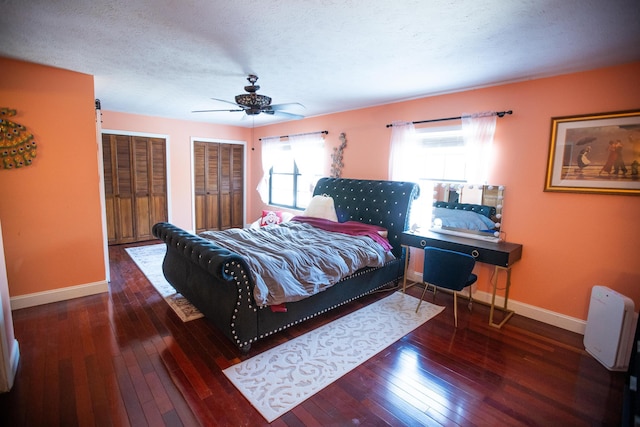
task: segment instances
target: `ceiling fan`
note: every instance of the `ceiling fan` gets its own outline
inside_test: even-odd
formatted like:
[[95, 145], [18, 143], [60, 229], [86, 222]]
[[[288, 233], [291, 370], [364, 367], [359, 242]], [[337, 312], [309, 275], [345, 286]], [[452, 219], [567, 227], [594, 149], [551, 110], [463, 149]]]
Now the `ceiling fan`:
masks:
[[304, 116], [283, 111], [292, 106], [300, 106], [304, 108], [303, 104], [297, 103], [275, 104], [271, 106], [271, 97], [255, 93], [261, 88], [257, 84], [258, 76], [251, 74], [247, 78], [250, 84], [243, 87], [247, 93], [235, 96], [235, 102], [228, 101], [216, 98], [211, 99], [236, 106], [238, 108], [232, 109], [204, 110], [191, 111], [195, 113], [206, 112], [245, 112], [247, 115], [252, 116], [262, 113], [273, 115], [275, 114], [289, 117], [295, 119], [299, 119], [304, 118]]

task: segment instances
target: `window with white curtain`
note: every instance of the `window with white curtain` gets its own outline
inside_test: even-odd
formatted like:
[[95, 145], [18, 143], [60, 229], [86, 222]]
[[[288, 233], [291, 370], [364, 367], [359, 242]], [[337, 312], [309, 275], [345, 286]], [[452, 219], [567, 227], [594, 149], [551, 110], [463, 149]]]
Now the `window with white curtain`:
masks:
[[408, 177], [404, 178], [419, 184], [421, 197], [412, 206], [410, 224], [427, 228], [431, 223], [432, 197], [435, 183], [443, 181], [454, 182], [466, 182], [467, 160], [463, 131], [461, 125], [440, 126], [416, 129], [413, 135], [414, 140], [411, 162], [414, 166]]
[[412, 122], [394, 122], [392, 128], [389, 179], [415, 182], [420, 185], [421, 196], [412, 206], [410, 225], [428, 226], [431, 220], [432, 198], [435, 182], [455, 182], [471, 184], [485, 184], [492, 156], [492, 144], [495, 127], [496, 113], [492, 112], [462, 114], [462, 123], [458, 125], [432, 126], [416, 129]]
[[467, 161], [463, 131], [461, 125], [457, 126], [447, 126], [427, 128], [416, 130], [415, 137], [417, 141], [416, 148], [418, 152], [414, 154], [419, 158], [421, 166], [415, 175], [415, 179], [419, 181], [424, 180], [447, 181], [466, 182]]
[[316, 182], [324, 175], [324, 161], [318, 161], [325, 158], [324, 147], [324, 139], [322, 134], [291, 135], [285, 140], [278, 138], [266, 138], [262, 140], [263, 158], [263, 179], [260, 184], [259, 189], [263, 202], [271, 205], [297, 209], [305, 209], [311, 199]]

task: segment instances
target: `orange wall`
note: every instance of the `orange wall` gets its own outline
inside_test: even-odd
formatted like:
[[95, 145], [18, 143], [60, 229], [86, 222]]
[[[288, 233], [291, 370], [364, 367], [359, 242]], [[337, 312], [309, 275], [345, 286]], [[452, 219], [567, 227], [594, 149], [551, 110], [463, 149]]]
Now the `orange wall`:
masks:
[[[256, 128], [255, 130], [111, 112], [103, 104], [103, 129], [168, 135], [169, 139], [171, 221], [184, 228], [193, 230], [190, 137], [247, 140], [247, 221], [255, 220], [264, 206], [255, 190], [262, 173], [258, 137], [328, 130], [326, 168], [329, 173], [331, 148], [338, 146], [340, 132], [345, 132], [348, 141], [344, 156], [343, 177], [386, 180], [390, 132], [384, 125], [395, 120], [418, 120], [459, 115], [463, 112], [512, 109], [514, 114], [498, 120], [495, 140], [498, 156], [490, 181], [506, 185], [504, 229], [508, 240], [524, 244], [523, 259], [513, 267], [512, 300], [580, 319], [586, 319], [591, 288], [597, 284], [608, 286], [632, 298], [640, 308], [640, 270], [634, 250], [640, 233], [638, 219], [640, 197], [550, 193], [543, 192], [551, 117], [640, 108], [640, 88], [634, 84], [640, 74], [640, 63], [450, 94]], [[104, 277], [95, 138], [92, 79], [85, 75], [2, 59], [0, 69], [2, 102], [21, 111], [20, 121], [31, 129], [41, 145], [34, 165], [17, 171], [0, 171], [0, 217], [4, 231], [11, 296], [95, 281]], [[488, 289], [489, 267], [478, 266], [482, 291]]]
[[[634, 109], [640, 109], [640, 86], [636, 84], [640, 71], [640, 61], [628, 65], [449, 94], [348, 112], [323, 116], [256, 129], [255, 138], [328, 129], [326, 140], [331, 149], [339, 144], [339, 134], [345, 131], [348, 142], [344, 155], [343, 178], [387, 179], [390, 132], [384, 125], [396, 120], [414, 121], [434, 118], [457, 116], [464, 112], [513, 110], [514, 114], [498, 120], [494, 144], [498, 155], [489, 182], [506, 185], [504, 228], [507, 234], [507, 240], [523, 244], [523, 259], [513, 267], [510, 299], [576, 318], [586, 320], [591, 289], [595, 285], [606, 285], [635, 300], [636, 312], [640, 307], [640, 266], [636, 250], [640, 232], [640, 197], [608, 195], [572, 194], [543, 192], [550, 135], [551, 117]], [[489, 274], [494, 270], [486, 266], [478, 266], [480, 289], [488, 291]], [[250, 206], [250, 216], [257, 217], [263, 207], [257, 195]], [[260, 165], [255, 162], [252, 166], [255, 179], [247, 188], [254, 189], [260, 176]], [[326, 172], [330, 170], [330, 155], [326, 158]]]
[[9, 119], [26, 126], [38, 144], [37, 155], [32, 165], [12, 170], [0, 169], [0, 218], [3, 233], [10, 295], [14, 296], [104, 281], [105, 277], [102, 226], [100, 212], [98, 162], [95, 126], [93, 76], [0, 58], [0, 106], [16, 109], [19, 114]]

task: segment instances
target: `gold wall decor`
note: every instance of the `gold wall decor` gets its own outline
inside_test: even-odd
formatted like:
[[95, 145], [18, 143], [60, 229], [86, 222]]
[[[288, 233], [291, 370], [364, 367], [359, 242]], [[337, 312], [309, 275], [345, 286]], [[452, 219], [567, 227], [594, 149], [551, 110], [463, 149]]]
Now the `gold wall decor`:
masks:
[[36, 155], [36, 143], [33, 139], [33, 135], [27, 132], [26, 127], [22, 125], [9, 120], [7, 118], [16, 115], [16, 110], [4, 107], [0, 107], [0, 156], [4, 169], [13, 169], [31, 165]]

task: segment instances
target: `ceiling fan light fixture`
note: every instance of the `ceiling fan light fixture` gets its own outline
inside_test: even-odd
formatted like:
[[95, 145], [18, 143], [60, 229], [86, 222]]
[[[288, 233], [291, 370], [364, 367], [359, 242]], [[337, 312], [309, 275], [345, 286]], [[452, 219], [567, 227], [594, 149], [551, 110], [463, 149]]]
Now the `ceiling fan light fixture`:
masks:
[[236, 103], [243, 106], [261, 108], [266, 107], [270, 105], [272, 100], [270, 97], [253, 93], [249, 94], [243, 94], [235, 96]]
[[244, 87], [246, 94], [242, 94], [235, 96], [235, 103], [224, 99], [210, 98], [214, 100], [234, 105], [237, 109], [215, 110], [197, 110], [192, 112], [213, 112], [217, 111], [240, 112], [244, 112], [246, 115], [253, 116], [263, 113], [270, 115], [276, 114], [295, 119], [302, 119], [304, 116], [283, 111], [290, 106], [297, 105], [303, 107], [302, 104], [297, 103], [281, 104], [271, 105], [272, 98], [264, 95], [260, 95], [255, 92], [261, 88], [256, 83], [258, 79], [257, 75], [250, 74], [247, 79], [250, 85]]

